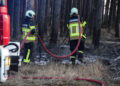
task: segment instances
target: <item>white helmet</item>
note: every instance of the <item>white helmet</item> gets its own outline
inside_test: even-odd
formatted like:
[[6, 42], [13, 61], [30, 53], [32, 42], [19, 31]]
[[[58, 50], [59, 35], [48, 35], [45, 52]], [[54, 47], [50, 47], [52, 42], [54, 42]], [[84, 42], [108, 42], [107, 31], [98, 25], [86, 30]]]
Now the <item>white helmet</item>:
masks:
[[70, 15], [72, 16], [74, 14], [78, 14], [78, 9], [76, 8], [72, 8], [71, 11]]
[[35, 12], [32, 10], [28, 10], [25, 15], [26, 17], [33, 18], [31, 17], [35, 16]]

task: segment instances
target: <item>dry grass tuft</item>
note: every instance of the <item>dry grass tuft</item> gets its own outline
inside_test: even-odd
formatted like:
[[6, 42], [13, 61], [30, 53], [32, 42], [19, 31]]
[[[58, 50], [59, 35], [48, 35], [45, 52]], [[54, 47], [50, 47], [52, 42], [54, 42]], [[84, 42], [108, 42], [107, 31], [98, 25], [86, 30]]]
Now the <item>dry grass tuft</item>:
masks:
[[[81, 81], [80, 82], [74, 81], [71, 79], [76, 77], [83, 78], [89, 78], [93, 79], [102, 80], [104, 71], [103, 73], [104, 68], [102, 64], [99, 62], [95, 62], [97, 63], [87, 65], [83, 64], [84, 65], [78, 65], [74, 66], [70, 65], [63, 65], [55, 63], [52, 63], [46, 66], [35, 66], [25, 65], [21, 67], [19, 73], [17, 74], [15, 79], [10, 82], [14, 82], [15, 83], [11, 85], [13, 86], [17, 86], [15, 85], [20, 86], [82, 86], [80, 85], [85, 86], [99, 86], [97, 85], [92, 83]], [[30, 79], [28, 80], [24, 80], [20, 77], [25, 76], [31, 77], [35, 76], [44, 77], [66, 77], [67, 79], [67, 81], [63, 80], [34, 80]]]
[[65, 77], [71, 79], [75, 77], [86, 78], [98, 79], [102, 79], [103, 72], [104, 68], [102, 64], [99, 62], [97, 62], [93, 64], [86, 65], [82, 64], [84, 65], [78, 65], [74, 66], [70, 65], [63, 65], [55, 63], [52, 63], [46, 66], [33, 66], [27, 65], [21, 68], [19, 74], [18, 72], [18, 76], [34, 76], [47, 77], [45, 76], [52, 77], [50, 76], [57, 77]]

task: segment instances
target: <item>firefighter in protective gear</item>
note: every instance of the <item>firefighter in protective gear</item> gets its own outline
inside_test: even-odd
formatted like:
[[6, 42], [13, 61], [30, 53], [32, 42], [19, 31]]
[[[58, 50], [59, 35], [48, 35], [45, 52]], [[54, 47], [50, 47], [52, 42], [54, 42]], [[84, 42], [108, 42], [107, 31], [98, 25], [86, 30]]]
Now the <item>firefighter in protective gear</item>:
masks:
[[24, 54], [23, 57], [24, 55], [24, 60], [22, 60], [26, 63], [34, 62], [33, 53], [32, 55], [33, 51], [33, 47], [34, 43], [36, 40], [36, 29], [35, 25], [33, 21], [34, 21], [35, 13], [34, 11], [30, 10], [28, 10], [25, 15], [26, 19], [25, 17], [23, 24], [22, 25], [22, 34], [23, 32], [22, 38], [24, 41], [26, 34], [27, 36], [27, 33], [31, 31], [30, 35], [28, 36], [26, 40], [24, 46], [24, 51], [25, 49]]
[[[71, 11], [70, 15], [71, 17], [69, 21], [69, 24], [67, 26], [69, 30], [70, 34], [69, 32], [70, 36], [70, 48], [71, 52], [74, 50], [78, 42], [80, 32], [79, 32], [78, 17], [78, 9], [76, 8], [72, 8]], [[80, 23], [82, 24], [80, 25], [82, 29], [81, 32], [82, 30], [81, 35], [81, 40], [79, 48], [78, 46], [78, 51], [73, 54], [70, 58], [72, 62], [72, 64], [75, 64], [76, 56], [78, 52], [78, 60], [82, 62], [83, 62], [83, 58], [84, 50], [83, 52], [84, 48], [84, 44], [86, 37], [83, 32], [83, 28], [85, 27], [86, 23], [86, 21]]]

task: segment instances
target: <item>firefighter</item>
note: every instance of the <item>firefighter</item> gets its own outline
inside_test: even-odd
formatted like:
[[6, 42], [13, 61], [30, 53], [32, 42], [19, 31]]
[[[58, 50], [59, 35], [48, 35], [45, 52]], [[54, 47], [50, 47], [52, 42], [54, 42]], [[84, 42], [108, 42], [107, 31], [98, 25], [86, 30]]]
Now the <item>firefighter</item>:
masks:
[[[79, 32], [78, 17], [78, 9], [76, 8], [72, 8], [71, 10], [69, 24], [67, 25], [70, 33], [70, 48], [71, 52], [74, 50], [78, 42], [80, 32], [79, 34]], [[84, 44], [86, 37], [83, 33], [83, 28], [85, 27], [86, 23], [86, 21], [83, 22], [82, 21], [80, 25], [82, 29], [81, 32], [82, 30], [81, 35], [81, 40], [80, 44], [78, 48], [78, 52], [77, 50], [71, 57], [70, 55], [70, 58], [72, 62], [72, 64], [75, 64], [76, 56], [78, 53], [78, 60], [82, 62], [83, 63], [84, 62], [83, 59], [84, 50], [83, 52], [84, 48]]]
[[31, 31], [30, 35], [28, 36], [26, 40], [24, 46], [24, 51], [25, 49], [24, 53], [23, 57], [24, 56], [23, 58], [25, 59], [23, 59], [24, 63], [28, 63], [32, 62], [33, 64], [34, 60], [32, 52], [33, 54], [33, 47], [34, 43], [36, 40], [36, 28], [34, 22], [35, 12], [31, 10], [28, 10], [25, 15], [25, 17], [24, 21], [22, 25], [22, 34], [23, 32], [22, 38], [24, 41], [26, 34], [27, 36], [27, 33]]

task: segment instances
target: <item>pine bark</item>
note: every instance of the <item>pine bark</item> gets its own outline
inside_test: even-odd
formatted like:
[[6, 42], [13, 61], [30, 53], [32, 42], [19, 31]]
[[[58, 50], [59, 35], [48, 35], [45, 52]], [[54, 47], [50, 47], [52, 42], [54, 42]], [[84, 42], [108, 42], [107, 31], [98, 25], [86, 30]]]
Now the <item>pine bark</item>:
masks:
[[54, 3], [54, 10], [53, 14], [52, 27], [51, 38], [50, 42], [51, 40], [51, 43], [55, 43], [56, 44], [57, 43], [58, 35], [58, 31], [60, 28], [60, 20], [59, 22], [60, 16], [61, 4], [61, 0], [55, 0]]
[[46, 0], [40, 0], [39, 3], [39, 9], [37, 9], [41, 11], [38, 12], [39, 16], [38, 14], [39, 18], [38, 16], [39, 20], [38, 22], [40, 22], [38, 24], [39, 34], [43, 39], [44, 34], [45, 20], [45, 14], [46, 4]]
[[102, 12], [103, 8], [102, 9], [103, 5], [103, 0], [94, 0], [94, 21], [93, 34], [93, 43], [95, 48], [98, 48], [99, 46], [100, 36], [101, 30], [102, 18], [102, 14], [103, 10]]
[[115, 37], [119, 37], [119, 33], [120, 23], [120, 0], [118, 0], [118, 5], [117, 14], [115, 26]]
[[115, 4], [116, 0], [111, 0], [110, 12], [108, 13], [111, 15], [109, 15], [108, 28], [109, 33], [111, 29], [114, 25], [115, 19], [114, 21], [115, 17]]
[[20, 1], [22, 0], [14, 0], [14, 12], [13, 25], [13, 37], [12, 38], [17, 40], [19, 37], [18, 37], [20, 33]]
[[13, 27], [14, 23], [13, 25], [14, 13], [14, 0], [7, 0], [8, 12], [8, 13], [10, 16], [10, 36], [13, 37]]
[[109, 16], [109, 12], [110, 8], [109, 10], [110, 0], [107, 0], [105, 8], [105, 13], [104, 17], [105, 15], [104, 20], [106, 22], [108, 22]]

